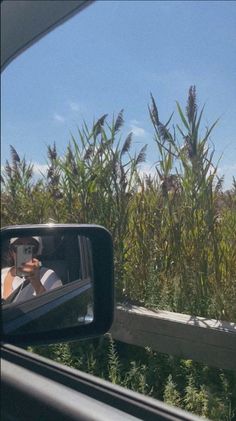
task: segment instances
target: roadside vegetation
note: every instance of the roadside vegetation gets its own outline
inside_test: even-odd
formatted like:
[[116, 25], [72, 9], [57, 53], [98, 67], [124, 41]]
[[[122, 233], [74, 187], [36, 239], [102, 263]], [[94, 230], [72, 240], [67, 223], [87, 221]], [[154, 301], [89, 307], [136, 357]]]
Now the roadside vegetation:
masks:
[[[26, 223], [47, 223], [49, 219], [62, 223], [96, 223], [106, 226], [112, 233], [115, 252], [116, 293], [118, 301], [134, 302], [148, 308], [169, 310], [194, 315], [236, 322], [236, 181], [233, 177], [231, 190], [223, 191], [223, 177], [219, 178], [211, 140], [216, 122], [206, 129], [202, 128], [204, 109], [198, 110], [195, 87], [191, 86], [189, 91], [186, 108], [176, 105], [180, 123], [172, 125], [172, 118], [161, 124], [156, 101], [151, 94], [148, 112], [152, 123], [156, 153], [155, 174], [142, 174], [141, 169], [146, 157], [147, 144], [134, 153], [132, 132], [124, 139], [121, 131], [124, 123], [123, 109], [115, 119], [104, 115], [90, 127], [84, 122], [71, 137], [63, 156], [58, 155], [56, 143], [47, 147], [48, 165], [47, 173], [39, 179], [35, 179], [33, 165], [19, 156], [15, 148], [11, 146], [11, 160], [6, 162], [2, 177], [2, 225]], [[109, 337], [84, 343], [56, 345], [47, 348], [35, 348], [39, 353], [157, 398], [215, 420], [233, 420], [236, 403], [236, 380], [232, 373], [156, 353], [149, 349], [142, 349], [115, 342]]]

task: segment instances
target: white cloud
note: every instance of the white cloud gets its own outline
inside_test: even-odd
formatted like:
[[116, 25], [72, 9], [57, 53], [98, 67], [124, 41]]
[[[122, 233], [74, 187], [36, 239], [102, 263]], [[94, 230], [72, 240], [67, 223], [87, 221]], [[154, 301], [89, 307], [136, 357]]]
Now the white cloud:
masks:
[[77, 112], [81, 111], [81, 106], [76, 102], [71, 101], [70, 103], [69, 101], [69, 106], [71, 110]]
[[46, 175], [47, 169], [48, 169], [48, 165], [46, 164], [40, 164], [36, 162], [31, 163], [33, 164], [33, 168], [34, 174], [36, 177], [42, 176], [43, 175], [41, 174]]
[[155, 165], [154, 165], [149, 162], [145, 162], [141, 164], [139, 170], [139, 174], [142, 176], [146, 175], [149, 176], [149, 175], [153, 177], [157, 174], [156, 173]]
[[146, 132], [145, 131], [143, 128], [139, 127], [132, 127], [132, 131], [135, 136], [140, 137], [144, 137]]
[[218, 168], [217, 172], [219, 176], [224, 176], [224, 189], [231, 189], [232, 187], [232, 185], [233, 175], [236, 179], [236, 164], [225, 164]]
[[60, 123], [64, 123], [65, 122], [65, 118], [61, 115], [57, 113], [54, 113], [53, 118], [54, 120], [60, 122]]
[[222, 174], [229, 173], [236, 173], [236, 164], [230, 164], [228, 165], [223, 165], [223, 166], [218, 168], [218, 172]]
[[133, 125], [140, 125], [140, 122], [138, 120], [134, 119], [130, 121], [130, 124]]
[[143, 129], [140, 125], [140, 121], [139, 123], [137, 120], [133, 120], [130, 122], [130, 126], [131, 130], [135, 136], [139, 137], [143, 137], [142, 138], [146, 136], [147, 134], [147, 133], [144, 128]]
[[[46, 176], [48, 168], [48, 165], [46, 164], [42, 164], [35, 162], [30, 163], [33, 165], [33, 175], [35, 179], [38, 179], [42, 177], [42, 176]], [[1, 165], [1, 173], [3, 174], [5, 167], [4, 165]]]

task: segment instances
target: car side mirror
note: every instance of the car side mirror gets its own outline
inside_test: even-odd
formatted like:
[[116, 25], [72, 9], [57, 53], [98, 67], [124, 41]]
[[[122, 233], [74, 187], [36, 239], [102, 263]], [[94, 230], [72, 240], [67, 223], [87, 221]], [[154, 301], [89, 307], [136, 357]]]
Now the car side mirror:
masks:
[[2, 342], [20, 345], [31, 344], [51, 343], [82, 339], [103, 334], [109, 330], [113, 321], [114, 303], [113, 250], [111, 235], [105, 228], [96, 225], [58, 224], [47, 224], [45, 225], [29, 225], [6, 227], [1, 230], [2, 259], [1, 257], [1, 305], [2, 311], [1, 324]]

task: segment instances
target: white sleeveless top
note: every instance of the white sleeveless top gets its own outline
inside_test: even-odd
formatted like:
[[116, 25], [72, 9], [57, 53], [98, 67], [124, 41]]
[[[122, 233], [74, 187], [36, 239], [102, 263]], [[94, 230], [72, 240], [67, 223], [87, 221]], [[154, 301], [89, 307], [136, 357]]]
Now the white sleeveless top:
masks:
[[[46, 291], [62, 286], [62, 282], [61, 281], [53, 270], [47, 268], [41, 267], [40, 270], [40, 282], [44, 287]], [[23, 288], [22, 288], [12, 302], [18, 302], [25, 301], [36, 296], [35, 290], [30, 283]], [[8, 267], [1, 270], [1, 295], [3, 298], [4, 285], [7, 274], [12, 267]], [[17, 289], [20, 285], [24, 283], [25, 279], [24, 277], [15, 276], [12, 283], [12, 292]]]

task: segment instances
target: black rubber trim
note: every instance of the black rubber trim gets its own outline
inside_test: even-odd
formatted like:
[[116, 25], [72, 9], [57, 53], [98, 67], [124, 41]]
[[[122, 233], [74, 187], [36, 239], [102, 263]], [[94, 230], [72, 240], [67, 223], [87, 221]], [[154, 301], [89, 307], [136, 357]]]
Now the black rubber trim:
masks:
[[[54, 24], [47, 27], [41, 32], [36, 35], [36, 36], [32, 38], [18, 49], [19, 50], [14, 51], [14, 53], [7, 57], [7, 58], [1, 65], [1, 72], [3, 72], [8, 65], [19, 55], [22, 53], [32, 45], [36, 42], [40, 40], [43, 36], [45, 36], [50, 32], [76, 14], [79, 13], [85, 8], [94, 2], [96, 0], [84, 0], [84, 2], [79, 5], [75, 5], [74, 9], [71, 10], [59, 19], [58, 20], [54, 22]], [[8, 1], [10, 0], [6, 0], [4, 1]], [[49, 0], [52, 1], [54, 0]]]
[[[191, 414], [178, 409], [172, 408], [159, 401], [144, 396], [108, 382], [74, 369], [69, 368], [44, 358], [15, 347], [11, 345], [5, 345], [2, 349], [2, 356], [5, 360], [22, 367], [33, 373], [56, 382], [58, 385], [65, 386], [73, 391], [77, 391], [106, 405], [110, 405], [113, 409], [121, 410], [125, 413], [140, 419], [149, 421], [161, 421], [165, 420], [174, 421], [180, 420], [187, 421], [200, 421], [201, 419]], [[53, 402], [51, 404], [53, 408]]]

